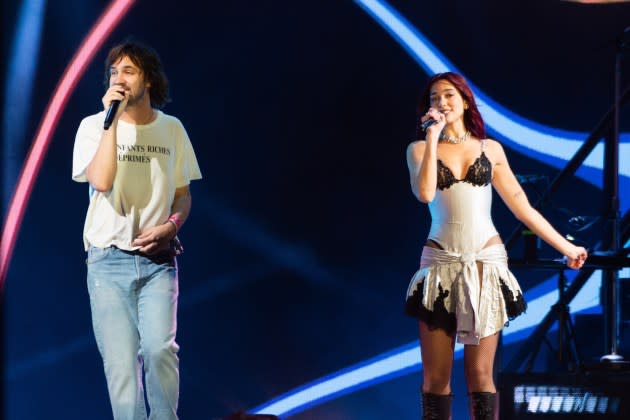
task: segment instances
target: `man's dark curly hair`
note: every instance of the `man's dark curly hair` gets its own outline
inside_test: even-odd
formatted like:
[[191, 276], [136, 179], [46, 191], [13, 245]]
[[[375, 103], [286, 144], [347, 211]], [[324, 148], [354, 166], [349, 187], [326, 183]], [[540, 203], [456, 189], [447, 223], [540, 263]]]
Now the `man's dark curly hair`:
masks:
[[165, 106], [170, 101], [169, 92], [169, 84], [162, 67], [161, 61], [156, 51], [152, 48], [139, 42], [132, 40], [127, 40], [120, 44], [113, 47], [109, 52], [105, 62], [105, 72], [104, 83], [106, 88], [109, 88], [111, 70], [111, 66], [115, 64], [125, 56], [129, 58], [142, 72], [144, 78], [150, 85], [150, 96], [151, 106], [159, 109]]

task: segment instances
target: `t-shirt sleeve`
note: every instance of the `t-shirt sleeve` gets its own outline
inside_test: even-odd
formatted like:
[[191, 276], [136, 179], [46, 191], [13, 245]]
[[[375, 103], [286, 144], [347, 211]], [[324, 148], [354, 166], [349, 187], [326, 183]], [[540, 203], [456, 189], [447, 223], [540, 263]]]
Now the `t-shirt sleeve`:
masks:
[[188, 185], [193, 180], [197, 180], [202, 178], [200, 170], [193, 147], [185, 129], [182, 124], [178, 120], [177, 135], [177, 151], [175, 174], [175, 183], [176, 189]]
[[87, 182], [85, 170], [95, 154], [99, 144], [102, 132], [95, 123], [90, 119], [94, 117], [88, 117], [82, 120], [76, 134], [73, 153], [72, 180], [79, 182]]

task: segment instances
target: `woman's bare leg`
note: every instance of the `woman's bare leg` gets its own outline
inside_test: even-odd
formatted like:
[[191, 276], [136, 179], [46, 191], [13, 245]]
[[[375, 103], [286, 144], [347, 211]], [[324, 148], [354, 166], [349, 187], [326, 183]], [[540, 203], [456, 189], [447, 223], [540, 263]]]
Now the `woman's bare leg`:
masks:
[[451, 393], [450, 381], [452, 371], [454, 352], [454, 334], [448, 335], [443, 329], [437, 329], [431, 330], [424, 321], [419, 321], [419, 327], [420, 343], [423, 367], [423, 382], [422, 391], [426, 393], [430, 393], [438, 395], [447, 395]]
[[493, 378], [493, 374], [494, 360], [498, 342], [499, 334], [495, 333], [494, 335], [481, 339], [479, 345], [464, 345], [464, 367], [467, 386], [469, 392], [496, 392], [496, 389]]

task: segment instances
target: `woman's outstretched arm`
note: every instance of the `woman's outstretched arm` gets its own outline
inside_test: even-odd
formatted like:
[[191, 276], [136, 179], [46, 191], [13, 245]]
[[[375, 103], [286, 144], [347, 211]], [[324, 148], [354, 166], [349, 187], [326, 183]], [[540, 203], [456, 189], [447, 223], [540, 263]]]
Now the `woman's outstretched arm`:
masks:
[[517, 219], [527, 226], [534, 233], [555, 249], [567, 257], [567, 264], [570, 268], [577, 269], [582, 267], [588, 255], [585, 248], [576, 246], [567, 240], [559, 233], [552, 226], [537, 210], [532, 207], [526, 195], [509, 166], [504, 150], [498, 142], [491, 140], [488, 144], [489, 157], [494, 163], [492, 183], [497, 192]]

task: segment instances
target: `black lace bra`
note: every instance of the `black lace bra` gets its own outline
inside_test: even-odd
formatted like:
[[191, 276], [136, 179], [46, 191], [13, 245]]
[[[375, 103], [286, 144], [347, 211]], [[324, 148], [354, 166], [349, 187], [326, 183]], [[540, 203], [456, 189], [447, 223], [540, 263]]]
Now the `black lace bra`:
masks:
[[484, 151], [482, 151], [480, 156], [469, 167], [464, 178], [460, 180], [455, 177], [450, 169], [439, 159], [437, 161], [437, 188], [440, 190], [444, 190], [449, 188], [454, 184], [460, 182], [467, 182], [475, 186], [483, 186], [487, 185], [491, 182], [492, 174], [492, 165], [490, 161], [486, 156]]

